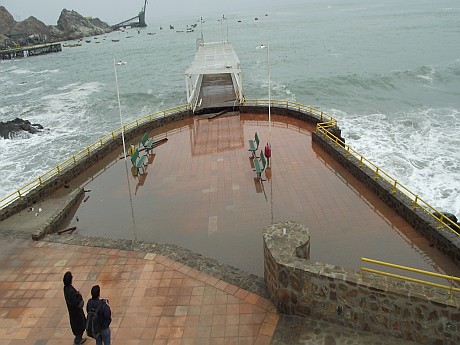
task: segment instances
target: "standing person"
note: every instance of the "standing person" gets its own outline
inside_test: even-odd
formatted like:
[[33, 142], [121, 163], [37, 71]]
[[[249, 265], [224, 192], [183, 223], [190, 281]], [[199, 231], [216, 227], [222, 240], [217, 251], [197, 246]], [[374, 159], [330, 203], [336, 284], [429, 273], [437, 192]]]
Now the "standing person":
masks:
[[111, 332], [109, 327], [111, 322], [111, 310], [108, 303], [108, 300], [104, 299], [100, 299], [100, 289], [99, 285], [94, 285], [91, 290], [91, 294], [92, 298], [88, 300], [87, 305], [87, 313], [92, 310], [98, 310], [97, 315], [100, 321], [101, 325], [101, 330], [96, 340], [96, 345], [111, 345]]
[[67, 271], [64, 275], [63, 279], [64, 287], [64, 295], [66, 303], [68, 310], [71, 328], [73, 333], [75, 337], [74, 342], [75, 345], [83, 344], [87, 339], [82, 337], [85, 330], [86, 318], [83, 309], [84, 301], [81, 295], [72, 285], [72, 281], [73, 277], [70, 271]]
[[267, 159], [267, 165], [270, 166], [271, 149], [271, 146], [267, 143], [264, 149], [264, 154]]

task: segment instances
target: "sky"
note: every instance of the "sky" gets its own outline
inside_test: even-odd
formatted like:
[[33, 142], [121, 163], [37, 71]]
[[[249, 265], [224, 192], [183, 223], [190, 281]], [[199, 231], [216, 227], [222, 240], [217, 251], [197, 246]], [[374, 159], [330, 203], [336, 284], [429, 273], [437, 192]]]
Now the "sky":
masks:
[[[136, 16], [142, 8], [144, 4], [144, 0], [27, 0], [0, 0], [0, 6], [4, 6], [13, 16], [16, 21], [21, 21], [28, 18], [29, 16], [33, 16], [47, 25], [56, 25], [62, 9], [74, 10], [83, 16], [97, 17], [109, 24], [114, 24], [130, 18]], [[193, 16], [216, 15], [242, 11], [254, 8], [260, 8], [267, 11], [270, 7], [276, 7], [305, 2], [305, 0], [231, 0], [227, 1], [217, 0], [148, 0], [146, 12], [146, 22], [148, 23], [159, 18], [170, 18], [176, 16], [183, 17], [187, 15]]]

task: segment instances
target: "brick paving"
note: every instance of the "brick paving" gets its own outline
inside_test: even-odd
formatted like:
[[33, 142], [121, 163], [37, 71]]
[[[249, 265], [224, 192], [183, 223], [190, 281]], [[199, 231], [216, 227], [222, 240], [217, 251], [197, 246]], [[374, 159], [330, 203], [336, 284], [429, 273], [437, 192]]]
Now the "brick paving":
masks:
[[[87, 184], [80, 176], [71, 183], [72, 187], [83, 186], [92, 190], [70, 223], [78, 228], [73, 234], [47, 236], [43, 242], [32, 242], [24, 229], [25, 219], [33, 217], [32, 228], [46, 216], [47, 203], [42, 204], [43, 212], [36, 216], [27, 210], [0, 224], [0, 345], [26, 344], [41, 345], [73, 343], [62, 289], [62, 276], [67, 269], [73, 272], [75, 286], [88, 300], [91, 285], [100, 284], [103, 298], [109, 298], [113, 313], [112, 335], [114, 344], [353, 344], [386, 344], [390, 340], [344, 329], [340, 326], [312, 320], [278, 315], [267, 298], [262, 279], [261, 230], [271, 222], [290, 219], [307, 225], [314, 236], [313, 255], [316, 260], [355, 266], [366, 250], [373, 257], [424, 268], [440, 268], [456, 275], [459, 269], [335, 162], [311, 142], [310, 128], [300, 121], [275, 116], [272, 140], [275, 158], [264, 176], [268, 181], [263, 184], [257, 183], [247, 151], [247, 141], [257, 130], [262, 138], [267, 138], [266, 115], [248, 115], [237, 118], [216, 119], [209, 123], [189, 120], [170, 126], [169, 142], [156, 149], [156, 155], [150, 157], [147, 172], [143, 177], [131, 177], [136, 226], [130, 226], [131, 215], [125, 183], [125, 167], [121, 160], [105, 167], [100, 179], [96, 171]], [[229, 265], [247, 264], [242, 271]], [[257, 274], [243, 274], [246, 267]]]
[[[28, 344], [39, 345], [72, 344], [73, 340], [63, 294], [62, 276], [68, 270], [72, 271], [74, 278], [73, 284], [82, 294], [87, 302], [91, 287], [96, 284], [100, 284], [102, 297], [109, 299], [113, 314], [113, 320], [111, 326], [113, 343], [134, 345], [199, 344], [270, 344], [279, 316], [270, 301], [236, 286], [158, 254], [108, 248], [86, 247], [59, 243], [41, 242], [5, 236], [0, 243], [0, 345]], [[94, 340], [90, 339], [87, 343], [92, 344]]]

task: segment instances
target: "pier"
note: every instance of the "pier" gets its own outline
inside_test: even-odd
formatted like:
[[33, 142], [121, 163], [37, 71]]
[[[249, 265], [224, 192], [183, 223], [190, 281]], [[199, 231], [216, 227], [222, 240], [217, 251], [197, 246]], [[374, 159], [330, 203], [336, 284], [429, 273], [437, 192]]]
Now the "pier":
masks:
[[145, 15], [147, 0], [145, 0], [143, 8], [141, 10], [138, 15], [129, 19], [123, 21], [112, 26], [112, 30], [117, 30], [121, 28], [132, 27], [130, 28], [139, 27], [147, 27], [147, 25], [145, 21]]
[[[91, 285], [100, 284], [114, 311], [113, 338], [116, 342], [138, 344], [145, 343], [291, 345], [310, 339], [315, 343], [386, 344], [458, 344], [460, 309], [458, 224], [449, 224], [424, 208], [422, 199], [396, 183], [388, 183], [390, 176], [342, 141], [337, 121], [318, 109], [296, 102], [272, 100], [244, 100], [240, 62], [229, 42], [199, 43], [195, 60], [185, 74], [187, 103], [136, 119], [90, 145], [0, 202], [0, 249], [0, 304], [5, 311], [0, 316], [0, 343], [60, 344], [72, 340], [64, 303], [57, 301], [63, 272], [71, 270], [75, 277], [74, 285], [88, 298]], [[142, 174], [121, 148], [125, 141], [142, 151]], [[408, 268], [404, 276], [364, 267], [363, 262]], [[256, 162], [263, 162], [263, 148], [268, 141], [273, 148], [270, 161], [256, 174]], [[161, 144], [148, 151], [140, 145], [144, 135]], [[248, 141], [257, 138], [257, 149], [251, 154]], [[421, 271], [428, 272], [428, 278], [419, 278]]]
[[212, 43], [200, 43], [193, 62], [191, 66], [186, 70], [185, 74], [187, 94], [187, 101], [194, 113], [207, 112], [218, 111], [227, 108], [227, 109], [241, 105], [243, 97], [242, 74], [239, 59], [232, 46], [229, 42], [214, 42]]
[[48, 43], [44, 44], [29, 46], [15, 48], [3, 50], [0, 50], [0, 60], [7, 60], [26, 57], [30, 56], [34, 56], [63, 51], [61, 43]]
[[[212, 119], [192, 115], [189, 107], [179, 107], [139, 119], [127, 126], [126, 138], [132, 143], [138, 143], [145, 132], [157, 140], [168, 137], [167, 143], [156, 147], [149, 156], [143, 175], [126, 174], [125, 160], [120, 159], [119, 133], [112, 133], [68, 160], [77, 164], [71, 168], [59, 167], [56, 179], [68, 184], [32, 206], [0, 222], [0, 234], [22, 239], [14, 242], [5, 241], [4, 253], [30, 253], [22, 248], [32, 248], [31, 257], [51, 255], [41, 263], [37, 274], [25, 275], [32, 269], [29, 257], [21, 256], [23, 267], [8, 257], [3, 258], [6, 283], [0, 286], [1, 301], [8, 310], [7, 317], [0, 317], [1, 323], [22, 321], [20, 310], [26, 301], [19, 291], [46, 285], [40, 293], [52, 296], [42, 302], [46, 305], [58, 292], [59, 281], [66, 269], [71, 269], [79, 278], [75, 284], [87, 294], [92, 284], [100, 283], [115, 310], [121, 314], [113, 328], [114, 340], [163, 340], [177, 337], [196, 344], [209, 343], [216, 338], [223, 342], [239, 344], [300, 344], [299, 340], [314, 335], [319, 325], [338, 341], [343, 340], [344, 319], [353, 333], [368, 327], [348, 322], [348, 315], [360, 315], [353, 308], [362, 304], [346, 304], [347, 299], [357, 296], [365, 301], [374, 301], [366, 294], [360, 295], [362, 287], [375, 283], [377, 289], [386, 284], [378, 278], [362, 280], [359, 284], [358, 294], [342, 292], [342, 283], [329, 283], [322, 291], [323, 309], [335, 313], [338, 301], [343, 301], [337, 323], [328, 325], [314, 316], [293, 319], [278, 312], [270, 302], [263, 278], [262, 229], [287, 218], [309, 228], [311, 239], [311, 262], [321, 266], [321, 272], [328, 272], [338, 265], [358, 270], [363, 256], [459, 276], [459, 267], [435, 247], [353, 175], [337, 163], [313, 138], [315, 126], [308, 122], [312, 113], [287, 110], [301, 108], [300, 104], [277, 103], [272, 109], [272, 141], [274, 156], [261, 181], [256, 178], [247, 142], [257, 131], [263, 147], [269, 126], [264, 106], [252, 107], [245, 102], [240, 113], [228, 114]], [[395, 327], [385, 329], [385, 342], [376, 334], [369, 334], [355, 344], [374, 343], [401, 344], [417, 335], [412, 317], [420, 317], [415, 311], [402, 320], [403, 308], [385, 309], [382, 303], [381, 317], [372, 317], [365, 324], [382, 327], [380, 320], [391, 319]], [[53, 234], [36, 243], [24, 240], [50, 224], [63, 228], [77, 227], [73, 233]], [[424, 307], [429, 302], [434, 290], [414, 286], [412, 293]], [[135, 319], [127, 310], [151, 316], [134, 335], [130, 330]], [[50, 331], [49, 336], [62, 343], [71, 338], [69, 327]], [[40, 181], [40, 199], [56, 186], [56, 180], [46, 181], [44, 176]], [[458, 294], [451, 302], [445, 293], [445, 300], [430, 304], [452, 310], [458, 306]], [[31, 344], [42, 340], [28, 327], [26, 333], [12, 332], [13, 337], [26, 337]], [[93, 268], [82, 257], [96, 263], [111, 262], [110, 266]], [[66, 322], [65, 304], [59, 304], [60, 322]], [[30, 300], [30, 313], [44, 312], [34, 308], [40, 301]], [[18, 202], [26, 202], [34, 193], [23, 192]], [[167, 322], [180, 324], [177, 329], [159, 327]], [[65, 210], [73, 193], [77, 204]], [[199, 322], [204, 332], [198, 333], [191, 322]], [[130, 300], [128, 310], [122, 299], [121, 292]], [[438, 327], [427, 327], [432, 338]], [[433, 315], [433, 320], [443, 320], [436, 310]], [[350, 276], [341, 272], [333, 279]], [[453, 337], [456, 331], [445, 331]], [[401, 328], [405, 335], [396, 334]]]

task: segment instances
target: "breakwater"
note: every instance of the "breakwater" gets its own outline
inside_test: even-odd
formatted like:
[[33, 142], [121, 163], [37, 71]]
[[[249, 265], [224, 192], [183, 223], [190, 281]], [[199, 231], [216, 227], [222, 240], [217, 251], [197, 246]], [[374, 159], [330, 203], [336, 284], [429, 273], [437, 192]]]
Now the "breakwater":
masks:
[[0, 50], [0, 60], [7, 60], [26, 57], [30, 56], [34, 56], [63, 51], [61, 43], [47, 43], [49, 44], [44, 44], [14, 48], [4, 50]]

